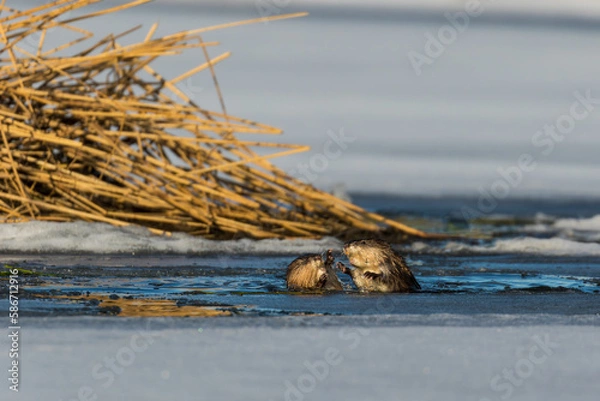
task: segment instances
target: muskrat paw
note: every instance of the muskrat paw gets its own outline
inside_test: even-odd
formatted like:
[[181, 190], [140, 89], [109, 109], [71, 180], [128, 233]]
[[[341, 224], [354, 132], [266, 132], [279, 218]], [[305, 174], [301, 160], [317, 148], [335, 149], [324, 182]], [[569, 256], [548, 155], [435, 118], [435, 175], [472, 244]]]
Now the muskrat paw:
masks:
[[349, 275], [351, 275], [351, 270], [347, 267], [341, 262], [338, 262], [336, 265], [337, 268], [342, 271], [342, 273]]
[[365, 277], [372, 280], [376, 280], [380, 278], [381, 278], [382, 274], [378, 274], [373, 272], [366, 271], [368, 272], [364, 272], [363, 275]]
[[322, 274], [319, 278], [317, 285], [317, 287], [321, 288], [325, 287], [326, 284], [328, 280], [328, 275], [326, 274]]
[[328, 249], [326, 255], [325, 264], [329, 266], [332, 266], [335, 260], [334, 256], [333, 255], [333, 251], [332, 249]]

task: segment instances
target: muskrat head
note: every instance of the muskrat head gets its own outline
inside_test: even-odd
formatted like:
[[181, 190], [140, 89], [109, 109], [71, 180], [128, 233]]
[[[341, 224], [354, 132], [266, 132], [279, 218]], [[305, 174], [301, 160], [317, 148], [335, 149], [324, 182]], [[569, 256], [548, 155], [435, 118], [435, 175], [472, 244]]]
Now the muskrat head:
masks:
[[322, 259], [322, 255], [314, 254], [299, 257], [289, 264], [286, 273], [286, 279], [288, 288], [303, 289], [313, 289], [319, 287], [319, 281], [324, 274], [326, 274], [326, 268]]
[[324, 264], [322, 255], [318, 254], [314, 255], [311, 255], [307, 257], [307, 264], [308, 264], [316, 269], [320, 269], [324, 267]]
[[290, 264], [288, 269], [293, 271], [298, 270], [304, 270], [308, 269], [311, 271], [316, 271], [322, 269], [324, 269], [324, 265], [323, 261], [322, 256], [318, 254], [308, 255], [299, 257]]
[[367, 239], [365, 240], [357, 240], [348, 242], [344, 245], [343, 250], [351, 264], [358, 269], [363, 269], [374, 268], [380, 265], [384, 259], [391, 251], [390, 245], [383, 241], [371, 239]]

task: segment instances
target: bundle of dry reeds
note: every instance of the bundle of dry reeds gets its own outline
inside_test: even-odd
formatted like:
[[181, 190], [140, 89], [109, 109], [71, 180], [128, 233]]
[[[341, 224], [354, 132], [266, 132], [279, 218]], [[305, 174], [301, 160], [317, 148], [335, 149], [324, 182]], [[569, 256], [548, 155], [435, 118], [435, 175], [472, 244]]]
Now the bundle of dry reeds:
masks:
[[[92, 40], [93, 34], [71, 23], [119, 11], [151, 1], [139, 0], [120, 6], [87, 13], [81, 9], [101, 0], [57, 0], [22, 12], [8, 7], [3, 0], [0, 4], [0, 93], [0, 213], [5, 221], [49, 220], [54, 221], [86, 220], [120, 225], [141, 224], [156, 232], [182, 231], [211, 238], [229, 238], [245, 236], [259, 238], [338, 235], [349, 230], [376, 232], [384, 229], [427, 238], [425, 233], [376, 215], [294, 179], [272, 165], [268, 159], [308, 150], [305, 146], [277, 144], [260, 140], [238, 139], [237, 134], [279, 135], [279, 129], [232, 116], [226, 113], [206, 110], [198, 106], [177, 87], [178, 83], [203, 70], [214, 75], [213, 66], [228, 57], [228, 52], [210, 60], [206, 48], [217, 43], [202, 41], [201, 34], [206, 31], [253, 22], [249, 21], [188, 31], [155, 38], [155, 24], [142, 42], [120, 46], [118, 40], [131, 31], [105, 37], [84, 48]], [[175, 78], [165, 79], [149, 65], [159, 57], [171, 56], [191, 48], [199, 48], [206, 62]], [[44, 48], [48, 30], [67, 30], [78, 34], [79, 38], [51, 49]], [[258, 156], [256, 148], [275, 149], [274, 154]], [[271, 19], [295, 17], [303, 14], [291, 14]], [[73, 49], [67, 57], [62, 54]]]

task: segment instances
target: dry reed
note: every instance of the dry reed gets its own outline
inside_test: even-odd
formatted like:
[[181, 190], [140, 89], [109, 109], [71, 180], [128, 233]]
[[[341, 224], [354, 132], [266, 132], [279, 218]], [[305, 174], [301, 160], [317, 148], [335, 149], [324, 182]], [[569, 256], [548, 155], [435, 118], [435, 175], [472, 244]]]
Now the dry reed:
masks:
[[[32, 9], [20, 11], [7, 7], [4, 0], [0, 2], [0, 137], [0, 214], [6, 222], [35, 220], [104, 222], [120, 226], [132, 224], [142, 225], [157, 233], [180, 231], [211, 238], [267, 238], [337, 236], [350, 232], [380, 233], [384, 231], [427, 238], [428, 234], [362, 209], [293, 178], [270, 163], [269, 159], [308, 150], [306, 146], [278, 144], [262, 140], [246, 139], [251, 135], [269, 135], [282, 133], [279, 129], [227, 114], [224, 109], [218, 112], [201, 108], [178, 87], [178, 83], [201, 71], [214, 75], [213, 65], [229, 57], [227, 52], [210, 60], [205, 48], [218, 43], [202, 41], [201, 34], [206, 31], [255, 22], [261, 19], [193, 30], [156, 38], [156, 23], [141, 42], [120, 46], [118, 40], [132, 31], [107, 36], [90, 44], [93, 34], [72, 23], [120, 11], [150, 1], [136, 0], [124, 5], [86, 13], [84, 7], [101, 0], [57, 0]], [[206, 61], [177, 77], [167, 80], [150, 66], [157, 58], [176, 55], [191, 47], [200, 49]], [[45, 44], [49, 30], [67, 30], [79, 38], [47, 50]], [[300, 13], [274, 17], [270, 19], [289, 18], [304, 15]], [[259, 155], [256, 148], [273, 152]]]

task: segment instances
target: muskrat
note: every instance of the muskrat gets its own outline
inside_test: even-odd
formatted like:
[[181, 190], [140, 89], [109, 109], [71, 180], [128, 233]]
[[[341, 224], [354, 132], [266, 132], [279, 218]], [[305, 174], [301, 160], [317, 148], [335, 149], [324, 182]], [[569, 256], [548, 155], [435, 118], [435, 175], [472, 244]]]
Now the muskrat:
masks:
[[324, 261], [320, 254], [315, 254], [299, 257], [289, 264], [286, 275], [287, 288], [293, 290], [344, 290], [333, 267], [334, 259], [332, 250], [328, 250]]
[[351, 276], [356, 286], [363, 291], [386, 292], [412, 292], [421, 288], [413, 274], [401, 256], [395, 252], [387, 242], [380, 240], [368, 239], [347, 242], [343, 248], [344, 252], [354, 269], [350, 269], [340, 262], [336, 265], [342, 272]]

